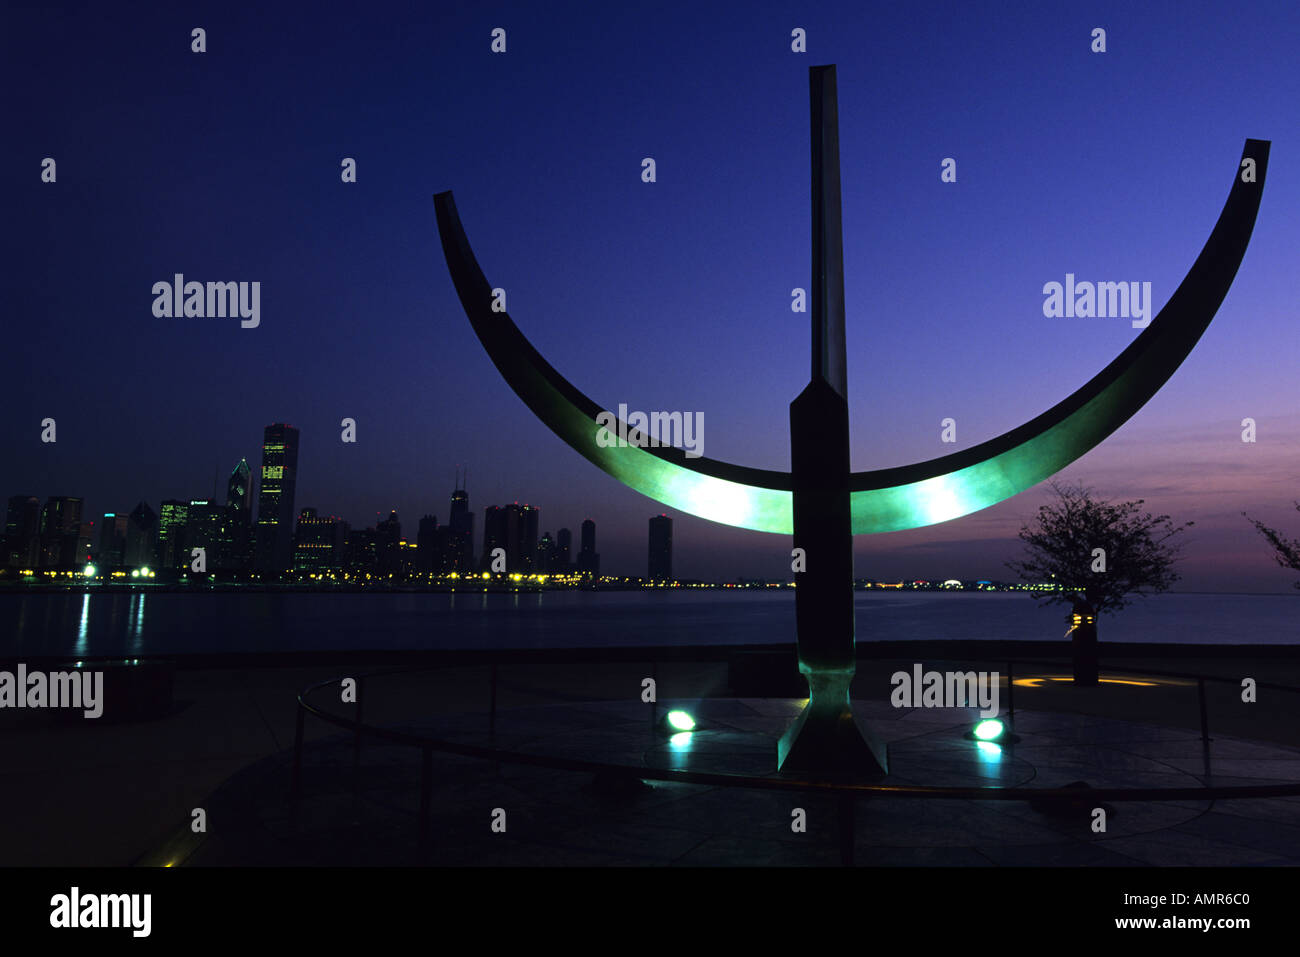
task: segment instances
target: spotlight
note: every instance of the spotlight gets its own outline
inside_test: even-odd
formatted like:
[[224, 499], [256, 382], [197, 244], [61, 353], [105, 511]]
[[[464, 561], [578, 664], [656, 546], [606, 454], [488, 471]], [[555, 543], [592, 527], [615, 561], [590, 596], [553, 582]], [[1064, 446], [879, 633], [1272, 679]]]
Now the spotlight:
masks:
[[672, 710], [667, 713], [664, 720], [669, 728], [674, 732], [689, 732], [695, 729], [696, 723], [693, 717], [688, 713], [682, 710]]
[[981, 745], [1006, 745], [1019, 740], [1018, 736], [1014, 735], [1008, 725], [998, 718], [987, 718], [979, 721], [963, 736], [967, 739], [975, 741]]

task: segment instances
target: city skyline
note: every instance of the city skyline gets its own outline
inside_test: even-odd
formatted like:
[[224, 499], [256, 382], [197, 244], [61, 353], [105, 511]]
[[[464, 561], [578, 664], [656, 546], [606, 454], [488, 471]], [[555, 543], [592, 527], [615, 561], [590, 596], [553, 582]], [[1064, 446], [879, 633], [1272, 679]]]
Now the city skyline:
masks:
[[[791, 290], [808, 285], [807, 65], [839, 63], [849, 363], [876, 372], [849, 378], [854, 469], [897, 466], [972, 446], [1045, 410], [1100, 370], [1138, 334], [1126, 320], [1046, 317], [1042, 288], [1065, 277], [1151, 283], [1151, 307], [1163, 305], [1212, 226], [1244, 137], [1272, 138], [1274, 170], [1247, 257], [1218, 316], [1178, 374], [1126, 426], [1060, 476], [1192, 522], [1178, 589], [1289, 593], [1294, 583], [1241, 512], [1294, 536], [1300, 426], [1292, 385], [1300, 376], [1293, 208], [1300, 199], [1288, 107], [1300, 94], [1287, 39], [1300, 13], [1279, 5], [1270, 29], [1209, 3], [1181, 7], [1095, 8], [1111, 42], [1105, 54], [1088, 49], [1092, 21], [1058, 11], [787, 9], [693, 10], [686, 38], [670, 15], [645, 22], [631, 10], [539, 11], [514, 3], [495, 11], [513, 39], [505, 56], [489, 51], [490, 22], [474, 11], [406, 11], [401, 37], [381, 23], [212, 10], [209, 53], [193, 54], [180, 16], [127, 18], [90, 10], [74, 31], [52, 13], [16, 11], [8, 70], [49, 79], [13, 116], [13, 139], [34, 145], [1, 158], [17, 224], [6, 250], [12, 312], [32, 319], [9, 340], [11, 401], [0, 423], [0, 488], [45, 495], [84, 489], [100, 512], [207, 491], [212, 469], [248, 457], [247, 424], [267, 411], [303, 429], [301, 502], [338, 516], [424, 515], [457, 463], [471, 465], [478, 502], [542, 501], [572, 529], [583, 513], [599, 514], [607, 568], [643, 568], [645, 518], [660, 507], [599, 472], [545, 431], [501, 382], [464, 319], [439, 251], [431, 195], [451, 188], [488, 277], [508, 291], [510, 312], [540, 351], [604, 406], [700, 414], [705, 456], [786, 470], [787, 405], [802, 385], [806, 317], [791, 313]], [[996, 578], [1046, 494], [1041, 487], [962, 520], [854, 543], [861, 576]], [[789, 568], [789, 540], [678, 515], [674, 566], [684, 577], [782, 577]], [[200, 282], [260, 282], [260, 322], [154, 315], [152, 286], [178, 274]], [[75, 80], [106, 46], [151, 51], [121, 63], [90, 90]], [[334, 95], [339, 54], [359, 65], [346, 90]], [[159, 65], [177, 78], [160, 101], [154, 83]], [[459, 140], [445, 131], [479, 129], [488, 116], [492, 135]], [[791, 27], [807, 30], [808, 54], [790, 51]], [[42, 157], [58, 160], [58, 182], [40, 181]], [[339, 179], [343, 158], [356, 159], [356, 183]], [[278, 45], [288, 32], [299, 46], [290, 64]], [[641, 181], [643, 158], [657, 160], [656, 182]], [[58, 442], [41, 442], [44, 420], [57, 421]], [[944, 158], [956, 158], [956, 182], [941, 180]], [[344, 418], [356, 422], [356, 443], [340, 440]], [[1256, 442], [1241, 441], [1245, 418], [1256, 423]], [[269, 103], [297, 104], [286, 121]]]

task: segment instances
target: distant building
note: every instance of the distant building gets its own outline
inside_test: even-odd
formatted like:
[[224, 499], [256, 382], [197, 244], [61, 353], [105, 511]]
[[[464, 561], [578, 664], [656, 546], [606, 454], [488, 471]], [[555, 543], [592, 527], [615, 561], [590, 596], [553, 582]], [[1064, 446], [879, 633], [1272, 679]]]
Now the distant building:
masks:
[[192, 567], [194, 548], [203, 548], [204, 566], [207, 574], [230, 568], [233, 542], [233, 525], [228, 507], [214, 500], [191, 500], [188, 504], [188, 517], [186, 533], [186, 545], [184, 566], [187, 570]]
[[530, 573], [536, 564], [537, 536], [540, 510], [532, 506], [513, 503], [503, 507], [491, 506], [485, 511], [484, 532], [484, 551], [481, 562], [483, 570], [491, 570], [493, 550], [499, 548], [505, 551], [506, 571], [510, 573]]
[[445, 561], [447, 571], [455, 570], [464, 573], [473, 569], [473, 539], [474, 513], [469, 510], [469, 500], [467, 491], [463, 488], [457, 488], [452, 494], [447, 547], [448, 554]]
[[556, 540], [555, 571], [559, 573], [567, 573], [570, 569], [572, 558], [571, 552], [572, 540], [572, 534], [569, 528], [560, 528], [557, 533]]
[[378, 523], [375, 529], [375, 542], [378, 573], [381, 577], [398, 577], [402, 574], [401, 531], [400, 523], [396, 511], [390, 511], [390, 517]]
[[598, 577], [600, 573], [600, 566], [599, 555], [595, 550], [595, 533], [596, 529], [594, 521], [587, 519], [582, 523], [580, 533], [581, 548], [577, 556], [576, 565], [577, 571], [583, 575]]
[[539, 571], [536, 557], [539, 539], [540, 510], [526, 504], [522, 506], [514, 505], [519, 511], [520, 538], [518, 548], [519, 570], [526, 573]]
[[158, 525], [158, 516], [147, 503], [140, 501], [127, 518], [124, 565], [130, 568], [141, 568], [156, 564]]
[[294, 524], [294, 507], [299, 447], [299, 430], [285, 423], [276, 423], [265, 427], [256, 533], [256, 551], [255, 568], [265, 575], [275, 577], [290, 567], [292, 559]]
[[187, 544], [188, 518], [189, 502], [180, 500], [164, 500], [161, 504], [158, 526], [157, 567], [169, 570], [188, 569], [190, 565], [190, 555]]
[[649, 519], [648, 577], [652, 580], [672, 581], [672, 520], [664, 514]]
[[104, 513], [101, 522], [98, 550], [96, 554], [96, 561], [107, 570], [122, 567], [125, 563], [126, 541], [129, 515], [122, 513]]
[[227, 484], [226, 503], [230, 517], [232, 546], [227, 565], [233, 570], [246, 571], [252, 568], [254, 554], [253, 523], [253, 505], [254, 495], [252, 474], [246, 459], [241, 459], [232, 471]]
[[483, 571], [491, 570], [492, 554], [497, 548], [506, 548], [506, 515], [505, 510], [497, 506], [489, 506], [484, 513], [484, 540], [481, 564]]
[[299, 515], [295, 532], [294, 571], [315, 573], [345, 568], [345, 550], [349, 529], [348, 523], [334, 516], [319, 516], [315, 508], [303, 508]]
[[433, 515], [425, 515], [419, 520], [416, 542], [418, 571], [423, 575], [435, 574], [441, 571], [443, 560], [443, 548], [437, 518]]
[[40, 537], [40, 564], [44, 567], [72, 569], [77, 563], [77, 549], [81, 521], [82, 499], [78, 497], [52, 496], [47, 501], [42, 511]]
[[539, 540], [535, 550], [534, 573], [551, 573], [554, 569], [556, 549], [555, 543], [549, 532], [545, 532]]
[[376, 529], [370, 527], [361, 529], [350, 529], [346, 537], [345, 551], [346, 557], [346, 570], [353, 576], [363, 578], [367, 575], [373, 575], [377, 573]]
[[9, 567], [34, 569], [39, 564], [40, 552], [41, 505], [38, 497], [18, 495], [9, 498], [4, 531], [4, 545], [3, 564]]

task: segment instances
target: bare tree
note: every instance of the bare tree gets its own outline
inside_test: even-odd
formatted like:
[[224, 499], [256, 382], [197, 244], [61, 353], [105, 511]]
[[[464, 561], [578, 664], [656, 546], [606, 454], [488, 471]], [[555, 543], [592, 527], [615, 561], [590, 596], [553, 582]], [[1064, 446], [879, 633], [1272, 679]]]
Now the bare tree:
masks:
[[[1266, 526], [1262, 522], [1252, 519], [1243, 512], [1243, 514], [1268, 541], [1274, 550], [1274, 558], [1279, 565], [1293, 570], [1300, 571], [1300, 540], [1289, 540], [1282, 537], [1280, 533]], [[1294, 586], [1300, 590], [1300, 581], [1296, 581]], [[1295, 502], [1296, 508], [1300, 511], [1300, 502]]]
[[1035, 599], [1065, 603], [1086, 602], [1096, 614], [1117, 611], [1130, 603], [1130, 597], [1166, 591], [1179, 577], [1173, 570], [1182, 544], [1170, 542], [1194, 522], [1177, 527], [1167, 515], [1154, 516], [1141, 510], [1144, 499], [1115, 503], [1095, 499], [1092, 489], [1081, 484], [1073, 486], [1050, 482], [1058, 501], [1040, 508], [1035, 524], [1023, 526], [1019, 534], [1029, 553], [1027, 559], [1006, 564], [1028, 582], [1056, 582], [1058, 590], [1031, 593]]
[[1028, 558], [1006, 564], [1023, 579], [1035, 583], [1053, 583], [1058, 587], [1044, 591], [1031, 591], [1034, 599], [1072, 604], [1071, 627], [1066, 636], [1072, 638], [1073, 678], [1074, 686], [1096, 686], [1099, 680], [1099, 655], [1096, 618], [1102, 613], [1117, 611], [1129, 603], [1130, 597], [1166, 591], [1179, 577], [1173, 570], [1182, 543], [1170, 541], [1194, 523], [1176, 526], [1167, 515], [1154, 516], [1141, 510], [1144, 499], [1115, 503], [1094, 499], [1093, 490], [1080, 484], [1073, 486], [1050, 482], [1057, 502], [1040, 507], [1035, 524], [1023, 526], [1018, 536], [1027, 546]]

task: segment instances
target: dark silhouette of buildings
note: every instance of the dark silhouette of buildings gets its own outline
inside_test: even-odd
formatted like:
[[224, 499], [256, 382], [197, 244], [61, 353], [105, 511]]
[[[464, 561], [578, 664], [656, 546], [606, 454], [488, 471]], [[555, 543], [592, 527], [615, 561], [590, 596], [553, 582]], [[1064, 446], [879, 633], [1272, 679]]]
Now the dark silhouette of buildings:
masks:
[[446, 546], [447, 554], [444, 559], [442, 571], [446, 572], [453, 571], [465, 573], [474, 568], [473, 539], [474, 513], [470, 511], [468, 494], [464, 486], [459, 486], [452, 493], [449, 527], [449, 536]]
[[402, 571], [401, 536], [400, 522], [395, 511], [390, 511], [389, 518], [377, 523], [375, 530], [375, 541], [377, 568], [378, 574], [382, 577], [398, 577]]
[[421, 574], [426, 575], [440, 573], [443, 561], [443, 542], [444, 536], [440, 535], [437, 517], [433, 515], [425, 515], [419, 521], [416, 541], [417, 553], [417, 568]]
[[649, 519], [648, 577], [652, 580], [672, 581], [672, 519], [662, 514]]
[[252, 504], [254, 495], [251, 471], [246, 460], [241, 458], [228, 479], [226, 501], [231, 532], [231, 549], [227, 564], [230, 569], [248, 572], [253, 562]]
[[125, 513], [104, 513], [101, 522], [99, 545], [96, 560], [107, 569], [118, 568], [125, 564], [126, 541], [128, 517]]
[[158, 525], [158, 516], [147, 503], [140, 501], [130, 514], [127, 521], [125, 544], [124, 565], [131, 568], [145, 568], [156, 562]]
[[576, 568], [579, 573], [589, 576], [599, 576], [599, 555], [595, 550], [595, 522], [588, 518], [582, 523], [580, 533], [581, 548], [576, 561]]
[[534, 562], [534, 573], [549, 573], [554, 571], [556, 548], [555, 543], [549, 532], [545, 532], [540, 538], [536, 547]]
[[40, 560], [41, 507], [39, 497], [18, 495], [8, 498], [4, 536], [4, 564], [9, 567], [36, 569]]
[[556, 537], [556, 558], [555, 563], [557, 572], [566, 573], [570, 570], [572, 561], [571, 549], [572, 543], [572, 535], [569, 528], [560, 528]]
[[62, 496], [50, 496], [41, 512], [40, 533], [40, 563], [41, 567], [70, 569], [79, 561], [77, 552], [81, 521], [82, 499], [78, 497]]
[[276, 577], [291, 566], [294, 529], [294, 506], [299, 446], [299, 430], [289, 425], [277, 422], [265, 428], [262, 455], [262, 468], [256, 533], [256, 569], [264, 575]]
[[537, 534], [540, 510], [531, 506], [512, 503], [503, 507], [491, 506], [485, 512], [484, 553], [482, 557], [482, 569], [491, 571], [492, 551], [497, 548], [504, 549], [506, 560], [506, 571], [510, 573], [530, 573], [535, 569], [538, 538]]

